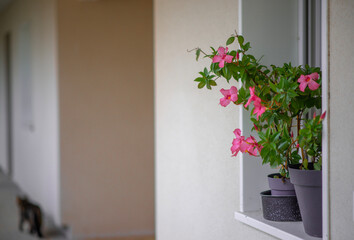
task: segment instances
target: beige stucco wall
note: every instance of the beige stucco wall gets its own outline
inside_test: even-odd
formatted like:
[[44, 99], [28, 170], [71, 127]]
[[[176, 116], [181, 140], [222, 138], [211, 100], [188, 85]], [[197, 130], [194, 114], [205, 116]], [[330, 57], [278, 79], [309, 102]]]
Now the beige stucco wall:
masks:
[[58, 6], [59, 81], [60, 103], [61, 155], [61, 196], [62, 220], [73, 228], [74, 235], [78, 237], [93, 236], [128, 235], [150, 234], [154, 232], [154, 181], [153, 112], [152, 13], [152, 0], [93, 1], [60, 0]]
[[7, 164], [6, 133], [5, 83], [4, 58], [4, 37], [6, 32], [10, 32], [11, 36], [12, 111], [13, 165], [13, 179], [30, 199], [41, 206], [46, 216], [59, 223], [60, 219], [59, 192], [58, 121], [56, 44], [56, 29], [55, 0], [15, 0], [0, 13], [0, 126], [0, 158], [1, 166], [6, 172], [8, 168]]
[[354, 56], [354, 45], [353, 41], [354, 37], [354, 1], [350, 0], [329, 0], [329, 43], [330, 99], [330, 117], [329, 121], [330, 127], [330, 190], [330, 223], [331, 239], [353, 239], [354, 233], [353, 205], [354, 179], [354, 150], [353, 146], [354, 140], [354, 114], [353, 110], [354, 100]]
[[208, 65], [210, 61], [195, 62], [195, 54], [185, 51], [198, 46], [206, 49], [210, 46], [216, 46], [225, 44], [225, 39], [237, 29], [238, 23], [238, 0], [223, 0], [219, 1], [209, 0], [198, 1], [180, 0], [156, 0], [154, 5], [155, 17], [154, 21], [155, 53], [155, 106], [156, 150], [156, 202], [157, 210], [156, 214], [157, 240], [202, 240], [260, 239], [264, 240], [272, 238], [235, 220], [233, 215], [235, 211], [239, 209], [239, 171], [240, 164], [237, 158], [231, 158], [230, 148], [233, 136], [233, 130], [240, 126], [238, 109], [234, 107], [222, 108], [219, 104], [220, 92], [217, 90], [228, 85], [222, 84], [213, 91], [197, 89], [197, 84], [193, 81], [199, 70]]

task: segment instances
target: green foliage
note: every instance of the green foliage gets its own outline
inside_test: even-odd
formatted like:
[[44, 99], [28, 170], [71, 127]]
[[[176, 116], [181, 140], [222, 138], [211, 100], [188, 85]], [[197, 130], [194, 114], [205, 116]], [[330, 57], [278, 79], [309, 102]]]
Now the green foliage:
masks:
[[200, 47], [199, 49], [198, 47], [196, 50], [196, 61], [198, 61], [201, 51]]
[[[307, 156], [313, 160], [315, 169], [319, 169], [321, 168], [322, 156], [321, 141], [322, 143], [322, 119], [320, 119], [320, 116], [318, 116], [306, 122], [305, 121], [304, 127], [300, 130], [299, 143], [301, 148], [305, 149]], [[305, 169], [308, 166], [304, 166]], [[307, 161], [305, 161], [306, 163], [307, 165]]]
[[[240, 105], [245, 105], [250, 97], [250, 87], [254, 87], [256, 95], [261, 99], [261, 104], [265, 107], [265, 111], [257, 120], [254, 115], [252, 110], [250, 118], [254, 125], [253, 131], [257, 131], [260, 141], [258, 142], [262, 147], [260, 154], [263, 164], [270, 164], [271, 167], [279, 167], [281, 175], [288, 176], [287, 167], [291, 164], [303, 163], [303, 168], [307, 169], [308, 160], [314, 162], [315, 169], [321, 169], [321, 144], [322, 120], [319, 116], [313, 119], [308, 120], [304, 117], [309, 109], [316, 108], [321, 109], [321, 87], [313, 91], [307, 87], [304, 92], [300, 91], [298, 80], [301, 75], [308, 75], [315, 72], [321, 74], [320, 69], [307, 66], [292, 66], [291, 63], [285, 63], [281, 67], [273, 65], [269, 67], [261, 64], [261, 59], [249, 54], [248, 51], [251, 47], [250, 43], [245, 41], [244, 37], [240, 35], [233, 35], [227, 39], [226, 45], [230, 45], [237, 41], [240, 49], [230, 50], [227, 54], [233, 57], [231, 63], [225, 62], [223, 68], [219, 68], [219, 63], [211, 63], [209, 69], [205, 68], [195, 80], [198, 84], [198, 88], [205, 88], [210, 89], [215, 86], [217, 78], [222, 78], [232, 85], [238, 86], [237, 82], [241, 82], [241, 87], [238, 88], [238, 100], [233, 104]], [[206, 54], [198, 48], [196, 50], [196, 60], [202, 52], [206, 57], [211, 59], [219, 53], [211, 46], [211, 54]], [[321, 85], [321, 78], [315, 81]], [[246, 108], [251, 110], [252, 104]]]
[[236, 37], [232, 36], [227, 40], [226, 45], [229, 45], [233, 43], [235, 39], [235, 38]]
[[210, 75], [210, 72], [206, 69], [208, 68], [204, 68], [204, 71], [198, 73], [202, 76], [197, 78], [193, 81], [199, 82], [198, 87], [200, 89], [204, 87], [205, 86], [209, 89], [211, 90], [211, 86], [217, 86], [216, 81], [212, 79], [214, 79], [215, 75]]

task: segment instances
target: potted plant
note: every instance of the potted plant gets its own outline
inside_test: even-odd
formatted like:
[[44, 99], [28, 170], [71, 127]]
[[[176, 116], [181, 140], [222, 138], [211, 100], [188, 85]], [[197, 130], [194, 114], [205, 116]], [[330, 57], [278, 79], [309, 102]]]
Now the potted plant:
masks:
[[[223, 96], [220, 100], [220, 105], [225, 107], [232, 103], [236, 105], [241, 105], [250, 111], [250, 119], [255, 126], [251, 130], [256, 132], [259, 140], [252, 136], [242, 136], [240, 128], [234, 131], [235, 136], [231, 148], [232, 156], [236, 156], [240, 152], [254, 156], [261, 156], [263, 164], [270, 164], [271, 167], [279, 169], [279, 174], [269, 175], [271, 188], [275, 180], [276, 189], [272, 189], [272, 195], [294, 195], [293, 186], [289, 180], [289, 166], [298, 166], [298, 169], [306, 169], [310, 166], [307, 159], [310, 155], [315, 162], [315, 169], [320, 168], [320, 152], [318, 152], [321, 133], [320, 127], [324, 114], [313, 119], [306, 119], [307, 114], [312, 108], [321, 109], [321, 86], [320, 69], [307, 66], [293, 66], [289, 62], [280, 67], [273, 65], [269, 67], [262, 65], [259, 59], [248, 53], [251, 43], [245, 42], [243, 36], [236, 34], [227, 39], [226, 47], [211, 48], [211, 53], [207, 54], [199, 48], [195, 49], [197, 61], [201, 54], [206, 58], [211, 58], [211, 63], [209, 69], [205, 68], [194, 81], [198, 82], [198, 88], [204, 88], [211, 89], [217, 85], [217, 80], [222, 78], [232, 85], [229, 89], [221, 89], [220, 91]], [[234, 50], [229, 51], [228, 46], [234, 43], [238, 45]], [[290, 187], [283, 193], [278, 193], [279, 187]], [[313, 133], [315, 126], [316, 134]]]
[[[313, 119], [305, 122], [303, 127], [300, 131], [299, 140], [300, 148], [302, 149], [303, 159], [301, 164], [294, 165], [289, 167], [289, 170], [291, 178], [291, 182], [294, 184], [299, 204], [305, 230], [306, 233], [312, 236], [318, 237], [322, 237], [322, 158], [322, 122], [325, 117], [325, 112], [321, 116], [317, 116], [314, 113]], [[308, 162], [310, 158], [311, 162]]]

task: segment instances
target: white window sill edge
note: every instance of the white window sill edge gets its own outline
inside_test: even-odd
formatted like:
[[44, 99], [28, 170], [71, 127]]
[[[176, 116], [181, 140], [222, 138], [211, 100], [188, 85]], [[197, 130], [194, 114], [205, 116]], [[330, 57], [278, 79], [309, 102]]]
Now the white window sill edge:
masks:
[[312, 237], [308, 235], [304, 232], [303, 223], [301, 222], [275, 222], [264, 219], [261, 211], [257, 211], [255, 212], [235, 212], [234, 215], [235, 219], [241, 222], [259, 230], [281, 239], [288, 240], [319, 240], [323, 238]]

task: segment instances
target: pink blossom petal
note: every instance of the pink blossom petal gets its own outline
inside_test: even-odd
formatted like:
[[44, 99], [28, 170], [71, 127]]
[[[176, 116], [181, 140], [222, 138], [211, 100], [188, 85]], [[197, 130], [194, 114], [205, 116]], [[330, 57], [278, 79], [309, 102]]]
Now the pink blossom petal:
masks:
[[233, 58], [234, 57], [230, 55], [226, 55], [224, 59], [227, 63], [231, 63]]
[[238, 95], [237, 94], [233, 94], [232, 96], [231, 94], [231, 100], [232, 102], [236, 102], [238, 99]]
[[226, 98], [229, 94], [229, 90], [226, 90], [222, 88], [220, 91]]
[[239, 149], [239, 145], [240, 141], [237, 140], [239, 139], [234, 139], [232, 143], [232, 145], [231, 149], [232, 153], [237, 151], [238, 153]]
[[233, 133], [237, 136], [235, 137], [240, 137], [241, 135], [241, 130], [239, 129], [235, 129]]
[[309, 77], [314, 80], [317, 80], [319, 78], [319, 74], [316, 72], [311, 74], [310, 73]]
[[240, 151], [243, 153], [247, 151], [249, 149], [249, 145], [246, 141], [242, 141], [240, 147]]
[[219, 67], [222, 68], [224, 67], [224, 62], [226, 61], [222, 60], [219, 62]]
[[254, 102], [254, 107], [253, 114], [257, 114], [257, 120], [259, 120], [259, 117], [264, 113], [266, 109], [265, 107], [261, 105], [261, 101], [260, 98], [258, 99]]
[[250, 92], [250, 96], [251, 95], [246, 104], [245, 103], [245, 107], [249, 106], [250, 103], [256, 99], [254, 99], [255, 93], [254, 94], [255, 90], [255, 87], [251, 87], [249, 88]]
[[302, 83], [306, 81], [306, 77], [303, 75], [301, 75], [299, 79], [298, 78], [297, 82]]
[[228, 106], [230, 102], [230, 100], [225, 97], [223, 98], [221, 98], [220, 101], [220, 105], [224, 107]]
[[304, 92], [307, 85], [307, 83], [308, 82], [304, 81], [300, 83], [299, 87], [300, 91]]
[[244, 106], [244, 107], [248, 107], [251, 102], [252, 102], [252, 98], [250, 97], [247, 102]]
[[225, 54], [228, 50], [227, 46], [226, 49], [223, 47], [219, 47], [218, 50], [218, 54], [221, 56], [225, 55]]
[[231, 97], [230, 97], [232, 102], [234, 102], [238, 100], [238, 96], [237, 93], [238, 91], [236, 87], [234, 86], [233, 85], [230, 89], [230, 91]]
[[259, 117], [265, 112], [266, 108], [263, 106], [262, 105], [257, 113], [257, 120], [259, 120]]
[[251, 97], [255, 95], [255, 87], [249, 87]]
[[220, 62], [222, 59], [222, 57], [218, 55], [215, 55], [212, 60], [213, 63]]
[[247, 151], [250, 155], [255, 156], [257, 155], [257, 151], [259, 148], [259, 146], [256, 140], [253, 136], [250, 136], [250, 137], [246, 139], [246, 141], [248, 144], [249, 145]]
[[313, 90], [319, 89], [317, 88], [321, 85], [319, 84], [313, 80], [310, 80], [308, 83], [309, 89], [315, 91]]
[[247, 151], [251, 156], [257, 156], [257, 152], [256, 147], [252, 146], [250, 146]]

